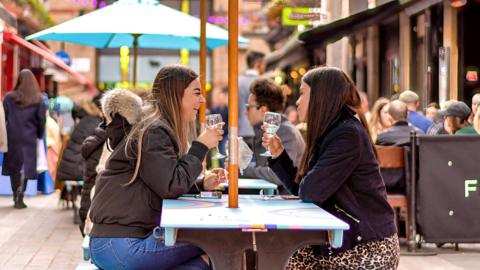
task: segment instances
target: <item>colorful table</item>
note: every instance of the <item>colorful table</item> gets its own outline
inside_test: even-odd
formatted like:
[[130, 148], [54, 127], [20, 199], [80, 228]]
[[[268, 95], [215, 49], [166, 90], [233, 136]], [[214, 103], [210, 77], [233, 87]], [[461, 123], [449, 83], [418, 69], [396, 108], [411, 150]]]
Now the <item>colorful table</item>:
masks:
[[242, 269], [242, 259], [245, 250], [252, 249], [258, 253], [258, 270], [265, 270], [284, 269], [289, 258], [294, 251], [306, 245], [319, 244], [329, 240], [333, 247], [340, 247], [342, 243], [343, 231], [349, 229], [348, 224], [335, 217], [312, 203], [305, 203], [298, 200], [285, 200], [280, 197], [272, 197], [256, 195], [240, 195], [239, 200], [239, 208], [235, 209], [227, 208], [228, 202], [228, 195], [220, 199], [202, 199], [184, 196], [176, 200], [164, 200], [163, 204], [161, 226], [164, 230], [165, 245], [174, 245], [177, 240], [191, 243], [200, 247], [209, 255], [215, 269]]

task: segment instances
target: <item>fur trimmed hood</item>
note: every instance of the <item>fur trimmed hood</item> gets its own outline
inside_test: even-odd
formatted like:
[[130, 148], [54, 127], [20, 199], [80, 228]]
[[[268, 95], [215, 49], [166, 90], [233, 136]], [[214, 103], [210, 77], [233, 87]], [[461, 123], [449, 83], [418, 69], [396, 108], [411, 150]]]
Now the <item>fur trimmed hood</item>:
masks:
[[117, 113], [124, 117], [128, 122], [128, 123], [132, 125], [139, 121], [141, 117], [142, 113], [142, 101], [140, 97], [128, 90], [119, 88], [115, 88], [106, 92], [101, 99], [102, 110], [106, 119], [108, 125], [112, 120], [112, 115]]

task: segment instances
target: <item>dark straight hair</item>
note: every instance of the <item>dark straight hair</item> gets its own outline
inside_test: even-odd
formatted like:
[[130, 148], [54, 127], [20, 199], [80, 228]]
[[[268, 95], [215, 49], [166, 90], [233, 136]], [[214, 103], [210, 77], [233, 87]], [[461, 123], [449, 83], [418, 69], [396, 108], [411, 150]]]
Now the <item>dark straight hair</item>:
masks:
[[20, 107], [26, 107], [31, 105], [40, 103], [42, 101], [42, 97], [41, 90], [37, 81], [33, 73], [28, 69], [24, 69], [20, 71], [12, 96], [14, 95], [16, 102]]
[[352, 80], [342, 70], [332, 67], [319, 67], [310, 70], [304, 75], [302, 79], [310, 88], [310, 97], [307, 114], [306, 149], [303, 156], [296, 180], [298, 184], [309, 169], [309, 161], [313, 155], [316, 141], [323, 136], [329, 127], [340, 113], [345, 106], [356, 112], [367, 133], [369, 133], [367, 123], [364, 115], [361, 109], [361, 98]]

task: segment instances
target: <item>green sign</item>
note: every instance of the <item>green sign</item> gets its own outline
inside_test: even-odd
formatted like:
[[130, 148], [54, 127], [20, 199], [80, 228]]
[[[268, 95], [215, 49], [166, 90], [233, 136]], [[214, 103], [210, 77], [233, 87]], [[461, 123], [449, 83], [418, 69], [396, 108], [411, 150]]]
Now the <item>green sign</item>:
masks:
[[476, 192], [477, 190], [478, 181], [476, 180], [465, 180], [465, 197], [467, 198], [469, 197], [471, 192]]
[[325, 16], [320, 13], [320, 8], [298, 7], [287, 7], [282, 9], [282, 24], [287, 26], [310, 25], [321, 20], [322, 16]]

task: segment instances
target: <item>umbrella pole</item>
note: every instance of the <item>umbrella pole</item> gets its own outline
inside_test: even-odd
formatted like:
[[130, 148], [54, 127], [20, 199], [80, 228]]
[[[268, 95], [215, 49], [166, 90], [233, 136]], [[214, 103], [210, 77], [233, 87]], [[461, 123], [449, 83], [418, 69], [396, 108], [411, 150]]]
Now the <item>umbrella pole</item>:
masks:
[[[200, 74], [201, 92], [202, 96], [206, 98], [206, 56], [207, 52], [206, 43], [206, 32], [207, 10], [207, 0], [201, 0], [200, 3], [200, 63]], [[206, 106], [206, 102], [200, 105], [199, 118], [200, 127], [201, 131], [205, 130]], [[203, 161], [203, 175], [207, 174], [206, 173], [206, 160]]]
[[[206, 32], [207, 10], [207, 0], [201, 0], [200, 5], [200, 17], [201, 21], [200, 28], [200, 72], [201, 92], [202, 96], [206, 98], [206, 60], [207, 56], [206, 39]], [[199, 119], [201, 125], [202, 131], [205, 125], [206, 103], [203, 103], [200, 108]]]
[[238, 208], [238, 0], [229, 0], [228, 9], [228, 35], [229, 39], [228, 44], [228, 102], [229, 144], [229, 152], [230, 156], [229, 161], [229, 186], [228, 191], [229, 195], [228, 208]]
[[138, 34], [133, 34], [134, 39], [133, 44], [133, 58], [134, 56], [133, 63], [133, 87], [136, 87], [137, 79], [137, 69], [138, 51], [138, 39], [140, 35]]

